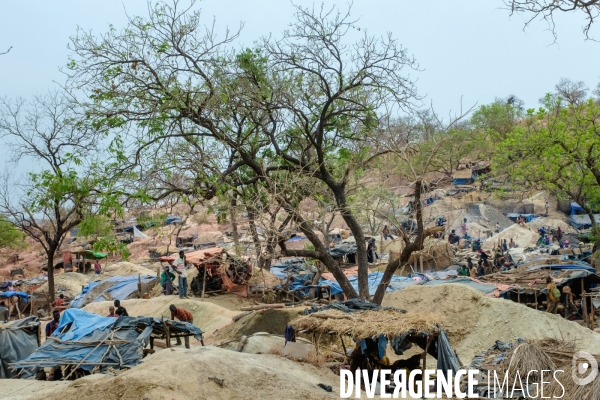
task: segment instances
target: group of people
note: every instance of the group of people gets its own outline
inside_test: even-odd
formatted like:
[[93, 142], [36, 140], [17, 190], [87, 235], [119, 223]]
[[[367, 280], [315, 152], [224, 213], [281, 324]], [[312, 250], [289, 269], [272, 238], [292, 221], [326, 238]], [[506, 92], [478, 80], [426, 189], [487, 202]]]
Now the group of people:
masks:
[[550, 313], [557, 314], [559, 304], [563, 295], [564, 295], [565, 309], [564, 317], [569, 319], [574, 318], [578, 315], [581, 315], [579, 308], [575, 301], [575, 297], [571, 289], [568, 285], [563, 286], [562, 292], [558, 289], [551, 276], [546, 277], [547, 301], [547, 307], [546, 311]]

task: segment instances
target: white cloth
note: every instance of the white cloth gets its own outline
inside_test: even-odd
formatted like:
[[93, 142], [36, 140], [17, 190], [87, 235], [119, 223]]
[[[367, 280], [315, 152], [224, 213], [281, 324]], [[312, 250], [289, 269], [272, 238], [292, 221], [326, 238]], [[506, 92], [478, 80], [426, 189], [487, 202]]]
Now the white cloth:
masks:
[[173, 262], [173, 268], [181, 274], [179, 276], [183, 277], [187, 277], [187, 272], [185, 268], [185, 260], [180, 257]]

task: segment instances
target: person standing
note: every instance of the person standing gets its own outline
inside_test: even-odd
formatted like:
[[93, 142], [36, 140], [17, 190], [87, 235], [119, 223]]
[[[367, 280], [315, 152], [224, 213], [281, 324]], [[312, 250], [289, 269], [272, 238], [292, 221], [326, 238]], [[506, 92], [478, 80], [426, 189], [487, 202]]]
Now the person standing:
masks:
[[173, 267], [175, 271], [178, 275], [178, 282], [179, 298], [189, 298], [187, 295], [188, 283], [185, 256], [182, 249], [179, 253], [179, 257], [173, 262]]
[[467, 233], [467, 218], [464, 218], [463, 222], [461, 224], [461, 232], [463, 237], [466, 237]]
[[65, 309], [64, 305], [65, 301], [64, 298], [64, 294], [60, 294], [58, 298], [52, 303], [52, 305], [55, 309], [57, 311], [60, 313]]
[[393, 238], [390, 234], [390, 232], [387, 225], [386, 224], [382, 230], [383, 238], [385, 240], [387, 240], [389, 238], [391, 240], [393, 240]]
[[94, 265], [95, 274], [98, 275], [102, 274], [101, 273], [101, 265], [98, 259], [96, 259]]
[[555, 285], [551, 276], [546, 277], [547, 288], [548, 293], [547, 294], [547, 309], [546, 311], [553, 314], [557, 314], [558, 305], [560, 300], [560, 292]]
[[547, 217], [549, 214], [549, 205], [547, 201], [545, 203], [545, 216]]
[[[183, 308], [177, 307], [175, 305], [171, 304], [169, 308], [171, 313], [171, 320], [174, 320], [176, 318], [182, 322], [193, 323], [193, 315], [188, 311]], [[185, 336], [184, 341], [186, 349], [190, 349], [189, 340], [189, 336]], [[181, 345], [181, 341], [179, 337], [176, 337], [177, 342], [176, 345]]]
[[53, 313], [53, 320], [49, 322], [46, 326], [45, 330], [46, 334], [46, 337], [50, 337], [58, 327], [59, 325], [60, 316], [60, 312], [57, 311], [59, 310], [54, 310]]
[[564, 286], [562, 290], [563, 294], [565, 294], [565, 316], [564, 316], [567, 320], [571, 315], [575, 315], [578, 314], [578, 309], [576, 305], [574, 303], [574, 296], [569, 286]]

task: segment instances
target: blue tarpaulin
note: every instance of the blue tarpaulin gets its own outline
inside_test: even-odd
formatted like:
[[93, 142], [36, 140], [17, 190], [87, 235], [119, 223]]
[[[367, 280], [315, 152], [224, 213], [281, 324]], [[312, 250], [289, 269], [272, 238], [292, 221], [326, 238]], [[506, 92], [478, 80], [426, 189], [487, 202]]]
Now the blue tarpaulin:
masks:
[[[63, 313], [59, 322], [59, 326], [49, 340], [47, 340], [33, 353], [29, 357], [14, 364], [14, 368], [25, 368], [34, 372], [41, 368], [65, 365], [77, 365], [81, 368], [90, 370], [97, 366], [104, 370], [109, 367], [117, 369], [126, 367], [130, 368], [140, 363], [143, 356], [143, 350], [154, 331], [161, 332], [164, 328], [163, 322], [156, 318], [142, 316], [138, 317], [104, 317], [78, 309], [67, 309]], [[171, 333], [195, 337], [199, 340], [203, 339], [201, 329], [189, 323], [174, 321], [169, 321]]]
[[[411, 278], [393, 275], [390, 284], [387, 289], [387, 292], [398, 290], [416, 284]], [[383, 272], [373, 272], [368, 275], [369, 295], [374, 295], [379, 284], [383, 276]], [[322, 285], [329, 285], [332, 290], [332, 295], [344, 292], [338, 282], [326, 280], [322, 279], [319, 283]], [[358, 291], [358, 276], [349, 276], [348, 279], [351, 285]]]
[[[99, 280], [91, 282], [83, 288], [81, 293], [76, 296], [70, 304], [71, 308], [80, 308], [92, 302], [95, 302], [111, 300], [124, 300], [137, 290], [138, 278], [137, 276], [114, 276], [103, 281]], [[90, 299], [91, 290], [102, 284], [107, 286], [105, 290], [96, 297]], [[149, 275], [145, 275], [140, 278], [142, 283], [147, 283], [158, 278], [155, 276]]]
[[28, 300], [31, 296], [28, 294], [24, 292], [16, 291], [3, 291], [5, 292], [0, 292], [0, 297], [5, 298], [9, 298], [15, 296], [22, 299], [26, 302], [28, 302]]

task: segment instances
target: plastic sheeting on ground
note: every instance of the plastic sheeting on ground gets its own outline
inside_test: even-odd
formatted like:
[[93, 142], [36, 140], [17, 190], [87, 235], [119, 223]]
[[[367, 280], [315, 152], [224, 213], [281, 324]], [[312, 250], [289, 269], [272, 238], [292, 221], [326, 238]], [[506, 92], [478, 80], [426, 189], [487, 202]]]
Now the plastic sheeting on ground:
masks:
[[32, 354], [38, 348], [37, 333], [40, 323], [37, 317], [32, 316], [30, 317], [5, 323], [0, 322], [0, 378], [4, 379], [16, 376], [16, 374], [9, 365], [25, 358]]
[[[385, 292], [390, 292], [416, 284], [411, 278], [404, 277], [393, 274], [390, 284]], [[373, 272], [368, 275], [368, 279], [369, 295], [374, 295], [379, 284], [383, 276], [383, 272]], [[318, 283], [322, 285], [329, 285], [332, 290], [332, 295], [344, 292], [338, 282], [327, 280], [322, 280]], [[358, 276], [349, 276], [348, 279], [349, 283], [358, 291]]]
[[[103, 281], [99, 280], [91, 282], [82, 288], [82, 292], [73, 299], [69, 305], [73, 308], [80, 308], [89, 303], [110, 300], [125, 300], [133, 293], [138, 290], [138, 276], [115, 276]], [[99, 285], [105, 283], [109, 283], [109, 286], [101, 293], [96, 297], [92, 299], [89, 298], [89, 293]], [[157, 279], [156, 276], [148, 275], [144, 275], [140, 277], [142, 283], [147, 283]]]
[[[52, 336], [30, 355], [14, 364], [14, 368], [23, 368], [33, 372], [41, 368], [63, 365], [76, 365], [82, 362], [80, 368], [90, 370], [97, 366], [102, 370], [111, 367], [116, 369], [133, 367], [141, 362], [143, 351], [154, 329], [163, 329], [163, 324], [159, 319], [150, 317], [124, 317], [116, 318], [99, 316], [79, 309], [68, 309], [63, 312], [57, 329]], [[171, 321], [174, 331], [192, 335], [198, 339], [202, 340], [202, 331], [197, 327], [189, 323]]]
[[135, 238], [138, 238], [149, 239], [150, 237], [141, 232], [141, 231], [134, 226], [133, 229], [133, 234]]

